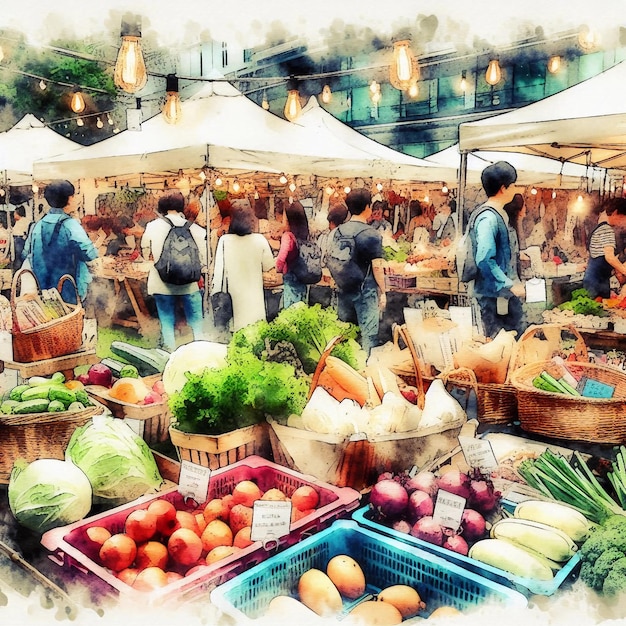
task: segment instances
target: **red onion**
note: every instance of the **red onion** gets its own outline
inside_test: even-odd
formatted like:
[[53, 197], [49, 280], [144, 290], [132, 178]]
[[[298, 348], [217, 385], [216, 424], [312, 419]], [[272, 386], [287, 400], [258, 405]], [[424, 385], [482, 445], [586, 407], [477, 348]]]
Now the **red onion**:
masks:
[[462, 536], [455, 534], [447, 537], [443, 544], [443, 547], [450, 550], [463, 555], [468, 555], [469, 547], [467, 542]]
[[468, 474], [464, 473], [457, 469], [451, 469], [440, 476], [437, 480], [438, 488], [457, 495], [464, 498], [468, 499], [470, 495], [470, 484], [471, 480]]
[[374, 484], [370, 493], [370, 504], [374, 511], [376, 516], [385, 519], [392, 519], [400, 517], [406, 510], [409, 497], [405, 488], [395, 480], [383, 479]]
[[492, 512], [498, 505], [499, 499], [501, 495], [500, 492], [495, 491], [493, 484], [490, 480], [482, 479], [478, 480], [472, 479], [470, 483], [470, 494], [468, 502], [469, 506], [478, 511], [484, 514]]
[[483, 516], [475, 510], [466, 508], [463, 512], [461, 520], [462, 536], [470, 543], [482, 538], [486, 531], [486, 522]]
[[433, 497], [436, 495], [438, 489], [437, 482], [437, 478], [433, 472], [427, 471], [424, 470], [416, 474], [405, 483], [405, 487], [410, 495], [415, 490], [423, 491]]
[[434, 509], [434, 504], [433, 500], [429, 494], [423, 491], [415, 490], [410, 494], [407, 509], [407, 518], [410, 523], [414, 523], [421, 518], [425, 516], [432, 516]]
[[444, 536], [442, 528], [437, 522], [435, 522], [432, 516], [425, 516], [418, 520], [413, 526], [410, 533], [413, 536], [426, 542], [441, 546], [443, 543], [443, 536]]

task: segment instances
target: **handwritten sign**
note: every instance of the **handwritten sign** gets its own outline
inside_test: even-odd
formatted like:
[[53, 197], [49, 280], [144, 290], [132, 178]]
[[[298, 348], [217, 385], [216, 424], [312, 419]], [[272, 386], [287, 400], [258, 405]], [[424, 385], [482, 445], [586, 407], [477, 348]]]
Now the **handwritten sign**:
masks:
[[251, 531], [251, 541], [265, 541], [277, 539], [288, 534], [290, 530], [291, 518], [291, 502], [287, 501], [270, 501], [256, 500], [253, 505], [253, 513]]
[[466, 503], [466, 499], [460, 496], [453, 494], [442, 489], [438, 489], [433, 516], [434, 521], [444, 527], [456, 530], [460, 527], [464, 508]]
[[458, 436], [458, 439], [466, 461], [470, 467], [485, 470], [496, 468], [498, 464], [490, 442], [486, 440], [478, 439], [471, 437]]
[[211, 473], [210, 468], [193, 463], [184, 459], [181, 463], [178, 492], [186, 498], [190, 498], [199, 504], [203, 503], [207, 500], [209, 481]]

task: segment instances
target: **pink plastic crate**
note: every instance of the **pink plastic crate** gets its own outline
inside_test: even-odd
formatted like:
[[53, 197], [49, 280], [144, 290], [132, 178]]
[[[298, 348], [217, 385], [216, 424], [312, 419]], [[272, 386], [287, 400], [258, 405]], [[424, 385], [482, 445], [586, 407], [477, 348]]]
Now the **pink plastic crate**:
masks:
[[262, 491], [275, 487], [290, 495], [297, 488], [304, 485], [314, 486], [320, 496], [320, 504], [314, 512], [291, 524], [290, 534], [268, 543], [258, 541], [234, 554], [153, 592], [145, 592], [134, 589], [98, 563], [97, 549], [91, 543], [86, 534], [88, 527], [103, 526], [113, 534], [123, 532], [125, 519], [132, 510], [147, 508], [152, 501], [162, 498], [172, 502], [178, 510], [193, 511], [198, 507], [193, 501], [186, 501], [175, 486], [168, 490], [142, 497], [132, 502], [66, 526], [50, 530], [42, 536], [41, 543], [50, 552], [49, 558], [60, 565], [98, 579], [95, 586], [101, 588], [104, 595], [116, 595], [151, 604], [194, 597], [200, 593], [208, 591], [306, 537], [323, 529], [337, 519], [348, 515], [359, 506], [360, 493], [350, 487], [337, 487], [255, 456], [251, 456], [211, 473], [207, 501], [231, 493], [236, 483], [243, 480], [255, 481]]

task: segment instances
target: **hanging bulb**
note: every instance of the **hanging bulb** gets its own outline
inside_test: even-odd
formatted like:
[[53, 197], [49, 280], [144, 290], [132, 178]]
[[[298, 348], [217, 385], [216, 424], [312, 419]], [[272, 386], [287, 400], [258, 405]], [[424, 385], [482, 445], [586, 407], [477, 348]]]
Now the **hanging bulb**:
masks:
[[555, 199], [557, 195], [556, 191], [554, 189], [552, 192], [552, 199]]
[[257, 200], [258, 200], [260, 196], [259, 195], [258, 191], [256, 190], [255, 189], [254, 195], [254, 199]]
[[80, 116], [77, 120], [77, 125], [80, 127], [84, 126], [84, 122], [82, 118]]
[[167, 96], [165, 104], [163, 108], [163, 114], [165, 121], [171, 124], [175, 124], [179, 122], [182, 115], [180, 97], [178, 89], [178, 78], [173, 74], [168, 74], [166, 78], [166, 90]]
[[264, 110], [269, 110], [270, 106], [266, 96], [265, 93], [264, 93], [261, 105]]
[[597, 33], [595, 32], [587, 26], [583, 25], [579, 32], [578, 38], [578, 42], [581, 48], [585, 51], [592, 51], [597, 47], [599, 42]]
[[443, 194], [448, 194], [449, 192], [449, 188], [444, 183], [441, 190]]
[[329, 104], [332, 98], [332, 93], [329, 85], [327, 83], [323, 88], [321, 94], [321, 99], [324, 104]]
[[534, 187], [532, 187], [531, 190], [531, 194], [533, 195], [537, 195], [538, 192], [536, 188]]
[[351, 187], [349, 186], [345, 186], [344, 188], [344, 192], [345, 194], [349, 194], [351, 190]]
[[129, 93], [133, 93], [143, 88], [147, 81], [147, 71], [141, 47], [141, 34], [139, 16], [127, 14], [122, 18], [121, 33], [122, 40], [114, 69], [114, 81], [116, 86]]
[[382, 183], [378, 182], [380, 183], [377, 183], [376, 187], [379, 192], [382, 191], [383, 187]]
[[299, 92], [297, 88], [297, 81], [294, 79], [290, 79], [287, 84], [288, 94], [286, 103], [284, 109], [284, 115], [286, 119], [292, 122], [296, 120], [300, 116], [302, 108], [301, 105]]
[[325, 189], [327, 195], [332, 196], [334, 192], [334, 188], [330, 186], [327, 186]]
[[73, 92], [70, 104], [71, 109], [75, 113], [81, 113], [85, 108], [85, 102], [82, 93], [78, 87], [76, 87]]
[[409, 97], [414, 98], [416, 98], [419, 94], [419, 89], [418, 84], [417, 82], [413, 82], [410, 86], [407, 93], [408, 93]]
[[33, 183], [31, 188], [32, 188], [33, 193], [36, 194], [39, 192], [39, 186], [35, 183]]
[[461, 75], [461, 79], [460, 86], [462, 92], [465, 93], [467, 89], [467, 85], [466, 70], [463, 70]]
[[552, 55], [548, 61], [547, 69], [552, 75], [558, 72], [561, 66], [561, 57], [557, 55]]
[[110, 115], [107, 115], [107, 122], [109, 125], [113, 125], [114, 123], [114, 122]]
[[45, 91], [47, 87], [47, 85], [43, 79], [39, 82], [39, 88], [43, 91]]
[[485, 80], [489, 85], [494, 86], [500, 82], [501, 78], [501, 70], [499, 62], [497, 59], [492, 59], [489, 63], [485, 76]]
[[104, 124], [101, 119], [102, 118], [98, 117], [97, 120], [96, 124], [99, 129], [103, 128]]
[[218, 176], [215, 180], [215, 181], [214, 185], [217, 187], [221, 187], [223, 183], [222, 179]]
[[279, 182], [282, 184], [286, 184], [287, 182], [287, 177], [283, 174], [282, 174], [279, 179]]
[[389, 81], [397, 89], [404, 91], [410, 88], [411, 84], [419, 79], [419, 68], [414, 55], [411, 49], [409, 40], [394, 41], [393, 57], [393, 61], [390, 67]]
[[296, 185], [294, 182], [291, 182], [289, 185], [289, 189], [292, 193], [295, 192], [297, 186]]
[[424, 197], [424, 202], [428, 203], [430, 200], [429, 196], [427, 193]]
[[233, 182], [232, 187], [234, 193], [239, 193], [240, 189], [240, 184], [236, 178]]
[[373, 103], [377, 105], [381, 100], [382, 97], [380, 84], [376, 80], [372, 80], [369, 87], [370, 93], [370, 97]]

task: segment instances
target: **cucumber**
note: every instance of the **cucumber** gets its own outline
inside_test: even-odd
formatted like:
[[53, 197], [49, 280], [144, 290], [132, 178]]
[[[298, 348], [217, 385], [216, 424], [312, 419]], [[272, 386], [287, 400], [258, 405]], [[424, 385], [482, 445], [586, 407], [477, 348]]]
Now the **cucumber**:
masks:
[[73, 389], [75, 395], [76, 401], [82, 404], [84, 409], [87, 406], [91, 406], [91, 402], [88, 393], [83, 389]]
[[115, 359], [109, 358], [105, 358], [101, 360], [101, 364], [104, 365], [110, 369], [113, 377], [118, 378], [122, 377], [121, 372], [124, 367], [128, 365], [128, 364]]
[[9, 397], [10, 401], [11, 400], [21, 401], [21, 397], [23, 392], [30, 388], [29, 385], [23, 384], [13, 387], [10, 392]]
[[57, 400], [63, 403], [64, 407], [68, 407], [71, 403], [76, 401], [76, 396], [75, 392], [71, 390], [64, 386], [60, 386], [58, 387], [50, 387], [49, 389], [48, 398], [51, 402]]
[[65, 375], [61, 372], [55, 372], [51, 377], [33, 376], [28, 379], [29, 386], [34, 387], [32, 386], [48, 385], [54, 383], [61, 384], [65, 382]]
[[67, 407], [67, 411], [80, 411], [86, 409], [85, 405], [81, 402], [77, 401], [72, 403]]
[[49, 402], [47, 410], [49, 412], [64, 412], [66, 409], [66, 405], [65, 407], [64, 403], [59, 400], [53, 400]]
[[13, 408], [18, 405], [19, 405], [19, 401], [13, 400], [7, 399], [9, 400], [4, 400], [0, 406], [0, 413], [7, 415], [13, 413]]
[[50, 385], [37, 385], [39, 386], [30, 387], [23, 392], [21, 396], [20, 400], [23, 401], [38, 399], [49, 399], [49, 393], [52, 386]]
[[13, 407], [12, 414], [18, 414], [41, 413], [47, 412], [49, 403], [49, 400], [45, 399], [34, 399], [21, 402], [17, 405]]
[[170, 356], [168, 352], [156, 348], [150, 349], [140, 347], [121, 341], [113, 341], [110, 348], [113, 353], [137, 368], [138, 372], [141, 377], [155, 374], [162, 373]]

